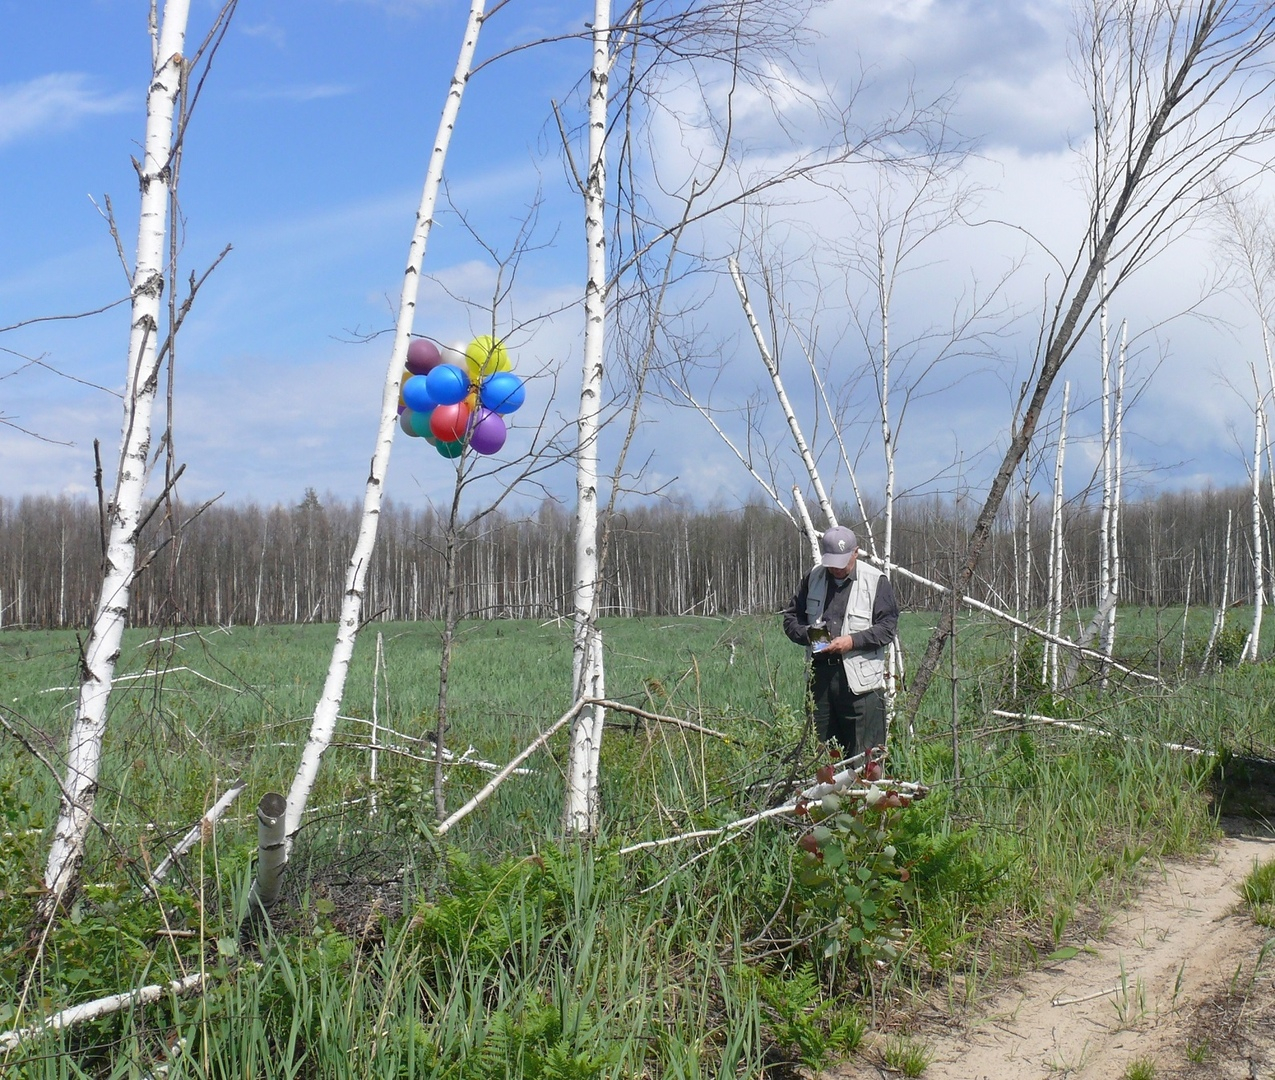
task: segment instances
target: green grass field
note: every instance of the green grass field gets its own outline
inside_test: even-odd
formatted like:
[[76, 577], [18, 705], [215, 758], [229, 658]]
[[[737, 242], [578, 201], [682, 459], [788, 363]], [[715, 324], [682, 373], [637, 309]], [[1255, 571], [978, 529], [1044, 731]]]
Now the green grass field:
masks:
[[[297, 844], [275, 938], [257, 950], [236, 943], [255, 843], [254, 803], [266, 790], [288, 791], [335, 635], [331, 626], [245, 628], [169, 635], [130, 631], [120, 661], [84, 890], [43, 939], [32, 915], [58, 791], [42, 759], [60, 761], [78, 677], [73, 633], [0, 633], [3, 717], [28, 743], [0, 732], [0, 1030], [101, 995], [205, 970], [209, 988], [25, 1043], [0, 1062], [19, 1076], [185, 1076], [758, 1076], [766, 1061], [817, 1064], [850, 1051], [902, 991], [978, 995], [998, 978], [1074, 940], [1078, 926], [1128, 895], [1145, 861], [1199, 850], [1215, 832], [1208, 780], [1217, 752], [1275, 750], [1270, 666], [1199, 671], [1211, 613], [1193, 610], [1185, 644], [1178, 613], [1122, 612], [1119, 655], [1166, 681], [1107, 684], [1092, 671], [1066, 696], [1040, 690], [1038, 650], [1026, 649], [1015, 675], [1007, 632], [979, 620], [961, 624], [954, 671], [946, 660], [913, 729], [893, 730], [890, 773], [932, 786], [930, 797], [910, 808], [848, 819], [834, 847], [845, 871], [812, 873], [796, 843], [807, 822], [773, 819], [728, 842], [691, 842], [621, 856], [623, 844], [721, 824], [767, 806], [785, 780], [808, 783], [819, 761], [802, 737], [803, 657], [772, 618], [616, 620], [605, 622], [608, 696], [728, 734], [726, 740], [613, 712], [603, 747], [603, 834], [588, 848], [560, 845], [565, 732], [442, 842], [435, 837], [427, 734], [438, 713], [438, 627], [427, 624], [370, 625], [362, 632], [347, 684], [342, 720]], [[567, 623], [492, 622], [462, 625], [451, 668], [448, 747], [501, 765], [568, 708], [571, 635]], [[246, 793], [151, 900], [138, 886], [165, 851], [236, 778]], [[378, 783], [370, 783], [374, 658], [380, 633], [386, 666], [377, 676], [381, 752]], [[458, 807], [489, 775], [457, 764], [448, 769], [447, 806]], [[929, 632], [927, 616], [904, 614], [904, 652], [914, 664]], [[1065, 718], [1104, 735], [994, 716], [995, 709]]]

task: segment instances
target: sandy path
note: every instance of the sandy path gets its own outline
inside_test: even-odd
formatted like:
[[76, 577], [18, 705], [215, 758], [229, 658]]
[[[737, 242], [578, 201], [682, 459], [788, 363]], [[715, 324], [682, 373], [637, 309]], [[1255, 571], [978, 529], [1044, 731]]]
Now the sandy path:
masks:
[[[1157, 1080], [1176, 1077], [1275, 1080], [1275, 945], [1258, 966], [1259, 949], [1275, 935], [1239, 910], [1236, 887], [1257, 861], [1275, 860], [1275, 838], [1239, 834], [1222, 839], [1209, 859], [1169, 865], [1150, 877], [1134, 905], [1115, 916], [1106, 935], [1072, 959], [1025, 975], [973, 1012], [950, 1017], [934, 1011], [916, 1018], [909, 1035], [927, 1045], [934, 1056], [923, 1080], [1120, 1080], [1135, 1059], [1153, 1060]], [[870, 1080], [901, 1075], [884, 1066], [878, 1046], [864, 1049], [856, 1058], [824, 1075], [839, 1080]]]

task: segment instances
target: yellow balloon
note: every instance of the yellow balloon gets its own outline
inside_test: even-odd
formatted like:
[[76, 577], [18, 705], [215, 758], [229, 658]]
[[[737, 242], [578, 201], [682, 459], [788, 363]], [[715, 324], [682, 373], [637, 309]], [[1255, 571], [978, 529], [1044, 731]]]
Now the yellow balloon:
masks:
[[466, 363], [472, 378], [477, 380], [499, 371], [510, 371], [511, 363], [507, 351], [502, 341], [490, 335], [482, 335], [470, 342], [465, 351]]

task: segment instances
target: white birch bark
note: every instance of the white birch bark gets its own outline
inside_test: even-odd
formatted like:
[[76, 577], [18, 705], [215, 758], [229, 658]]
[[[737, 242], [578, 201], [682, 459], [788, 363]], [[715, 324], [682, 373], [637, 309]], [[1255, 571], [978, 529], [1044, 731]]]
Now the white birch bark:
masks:
[[852, 456], [845, 445], [841, 424], [830, 400], [823, 380], [819, 375], [811, 346], [802, 341], [802, 348], [814, 383], [818, 391], [836, 441], [843, 466], [846, 471], [863, 526], [859, 538], [861, 545], [866, 539], [868, 552], [874, 557], [879, 557], [875, 535], [858, 480]]
[[1255, 431], [1253, 457], [1252, 496], [1252, 568], [1254, 587], [1254, 608], [1252, 625], [1241, 661], [1257, 663], [1258, 659], [1264, 597], [1264, 555], [1262, 535], [1261, 494], [1261, 463], [1265, 440], [1265, 417], [1260, 395], [1255, 410]]
[[1102, 491], [1099, 538], [1099, 581], [1097, 609], [1102, 622], [1099, 632], [1100, 648], [1106, 651], [1106, 613], [1111, 589], [1111, 561], [1110, 550], [1112, 505], [1113, 497], [1112, 393], [1111, 384], [1107, 289], [1107, 271], [1104, 265], [1099, 278], [1099, 289], [1103, 299], [1100, 306], [1099, 320], [1101, 387]]
[[0, 1052], [8, 1052], [22, 1043], [45, 1034], [109, 1015], [126, 1009], [153, 1003], [168, 995], [184, 994], [199, 988], [204, 984], [205, 976], [201, 971], [166, 984], [147, 985], [134, 990], [87, 1002], [65, 1009], [32, 1026], [0, 1033]]
[[1189, 613], [1191, 598], [1191, 589], [1194, 575], [1195, 553], [1193, 549], [1187, 571], [1184, 608], [1182, 627], [1182, 633], [1178, 666], [1179, 672], [1185, 668], [1185, 656]]
[[750, 303], [745, 282], [736, 259], [732, 256], [728, 261], [730, 272], [735, 285], [746, 317], [764, 363], [771, 377], [781, 409], [787, 421], [795, 443], [809, 474], [815, 493], [825, 519], [825, 528], [837, 524], [836, 516], [818, 473], [812, 454], [802, 432], [781, 380], [778, 364], [766, 345], [765, 336]]
[[1228, 510], [1224, 554], [1222, 589], [1219, 601], [1216, 607], [1200, 670], [1201, 676], [1210, 665], [1217, 666], [1213, 655], [1216, 642], [1225, 622], [1225, 615], [1229, 601], [1230, 570], [1232, 542], [1232, 512]]
[[[1053, 498], [1051, 516], [1050, 549], [1048, 579], [1048, 596], [1047, 629], [1055, 638], [1060, 634], [1062, 609], [1063, 546], [1062, 523], [1063, 491], [1063, 476], [1066, 442], [1066, 431], [1069, 405], [1070, 385], [1068, 380], [1064, 384], [1055, 467]], [[1048, 644], [1045, 650], [1045, 683], [1053, 690], [1057, 691], [1059, 671], [1057, 644]]]
[[817, 564], [820, 560], [820, 535], [809, 515], [804, 496], [799, 486], [793, 485], [792, 492], [795, 506], [802, 523], [802, 531], [808, 542], [811, 553], [811, 565]]
[[179, 858], [192, 848], [194, 844], [207, 834], [211, 835], [211, 829], [245, 788], [245, 781], [240, 780], [235, 783], [201, 818], [169, 852], [154, 869], [143, 888], [143, 892], [152, 896], [156, 888]]
[[[606, 137], [609, 74], [610, 0], [596, 0], [591, 34], [593, 51], [588, 111], [588, 169], [584, 191], [587, 279], [584, 302], [585, 319], [582, 381], [577, 424], [577, 508], [573, 602], [573, 686], [575, 698], [603, 699], [605, 695], [602, 643], [597, 624], [598, 528], [598, 445], [606, 327], [606, 239], [605, 235]], [[597, 826], [597, 793], [604, 708], [596, 705], [581, 711], [572, 724], [563, 815], [564, 831], [569, 835], [593, 835]]]
[[1127, 354], [1127, 320], [1122, 320], [1120, 346], [1118, 355], [1113, 424], [1113, 496], [1109, 524], [1108, 552], [1109, 564], [1109, 582], [1108, 605], [1101, 650], [1109, 657], [1113, 654], [1116, 629], [1117, 611], [1121, 582], [1121, 563], [1119, 538], [1123, 491], [1123, 472], [1122, 449], [1124, 413], [1124, 396]]
[[[894, 504], [896, 483], [894, 440], [889, 407], [890, 377], [890, 363], [889, 318], [891, 302], [891, 279], [887, 274], [887, 270], [883, 235], [878, 234], [877, 275], [878, 299], [881, 316], [881, 363], [880, 400], [883, 455], [885, 469], [883, 567], [888, 577], [892, 569]], [[894, 716], [898, 680], [903, 676], [902, 649], [896, 639], [887, 646], [885, 685], [886, 723], [887, 745]]]
[[108, 703], [127, 614], [134, 576], [152, 430], [152, 416], [158, 386], [160, 301], [162, 290], [175, 104], [183, 73], [183, 52], [190, 0], [168, 0], [152, 51], [155, 58], [147, 99], [147, 120], [142, 160], [138, 169], [141, 198], [136, 260], [132, 282], [132, 301], [119, 466], [109, 509], [109, 532], [102, 584], [84, 656], [76, 716], [70, 733], [63, 795], [43, 879], [48, 892], [40, 906], [46, 916], [55, 910], [75, 880], [83, 858], [98, 782]]
[[257, 872], [250, 892], [248, 919], [254, 918], [259, 911], [269, 912], [277, 902], [282, 889], [283, 874], [287, 859], [287, 840], [285, 830], [285, 818], [286, 802], [283, 796], [274, 792], [269, 792], [260, 799], [256, 812], [258, 821], [258, 853]]
[[324, 753], [333, 736], [361, 617], [366, 577], [372, 559], [393, 438], [398, 427], [397, 414], [398, 387], [413, 322], [422, 267], [447, 152], [472, 63], [483, 18], [485, 0], [473, 0], [428, 165], [402, 285], [395, 334], [384, 385], [380, 422], [367, 483], [357, 540], [349, 562], [333, 654], [302, 757], [287, 798], [285, 829], [289, 846], [298, 829]]

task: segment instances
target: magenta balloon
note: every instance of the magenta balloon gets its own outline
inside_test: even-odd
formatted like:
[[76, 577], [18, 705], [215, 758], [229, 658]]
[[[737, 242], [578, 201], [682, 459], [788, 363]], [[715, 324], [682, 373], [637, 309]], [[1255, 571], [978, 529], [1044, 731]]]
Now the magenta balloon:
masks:
[[401, 390], [404, 403], [415, 412], [428, 412], [436, 403], [429, 394], [427, 377], [423, 375], [414, 375], [403, 382]]
[[467, 373], [454, 365], [441, 364], [431, 370], [427, 376], [427, 388], [430, 398], [439, 405], [453, 405], [464, 400], [470, 390], [470, 381]]
[[405, 408], [399, 415], [398, 420], [400, 428], [405, 434], [411, 437], [419, 437], [419, 432], [414, 429], [413, 422], [414, 413], [409, 408]]
[[406, 366], [413, 374], [424, 375], [443, 362], [441, 354], [434, 342], [421, 338], [410, 340], [407, 351]]
[[493, 454], [500, 450], [506, 441], [507, 431], [503, 418], [497, 413], [485, 408], [479, 408], [475, 414], [475, 420], [470, 431], [470, 446], [475, 452], [486, 455]]
[[508, 371], [500, 371], [490, 375], [484, 380], [480, 389], [480, 400], [483, 406], [497, 413], [508, 414], [517, 410], [525, 400], [525, 386], [518, 376]]

